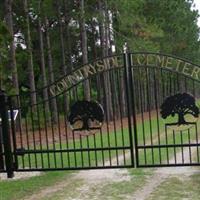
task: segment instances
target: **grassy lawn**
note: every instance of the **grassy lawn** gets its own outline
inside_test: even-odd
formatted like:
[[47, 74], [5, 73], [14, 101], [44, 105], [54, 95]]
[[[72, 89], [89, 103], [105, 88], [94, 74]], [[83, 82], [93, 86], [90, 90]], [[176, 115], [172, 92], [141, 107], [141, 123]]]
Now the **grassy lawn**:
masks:
[[[70, 176], [71, 172], [67, 172], [48, 172], [38, 177], [33, 177], [29, 179], [25, 180], [4, 181], [0, 181], [0, 188], [1, 198], [2, 200], [20, 199], [23, 197], [28, 196], [36, 192], [39, 188], [53, 185], [57, 182], [63, 181], [66, 177]], [[119, 130], [117, 133], [113, 132], [109, 134], [98, 134], [94, 137], [96, 137], [96, 147], [102, 147], [100, 146], [107, 147], [108, 145], [108, 141], [110, 142], [110, 146], [116, 146], [116, 136], [117, 134], [117, 142], [118, 146], [122, 145], [122, 135]], [[89, 152], [91, 156], [88, 157], [88, 152], [84, 152], [82, 156], [81, 153], [76, 153], [76, 162], [77, 166], [82, 165], [84, 159], [84, 164], [86, 167], [89, 163], [89, 157], [90, 157], [90, 165], [95, 164], [95, 160], [96, 158], [94, 152]], [[45, 154], [43, 156], [43, 166], [48, 166], [48, 158], [52, 159], [51, 168], [55, 167], [54, 157], [56, 159], [56, 163], [57, 167], [61, 165], [61, 153], [52, 154], [51, 155]], [[87, 147], [89, 142], [90, 148], [94, 147], [93, 137], [82, 138], [82, 144], [77, 139], [75, 143], [76, 148], [80, 148], [82, 146], [82, 148]], [[35, 155], [30, 155], [31, 163], [29, 161], [29, 157], [30, 156], [26, 155], [18, 161], [22, 168], [23, 164], [22, 160], [24, 160], [24, 165], [23, 167], [27, 167], [31, 165], [31, 167], [35, 167]], [[65, 158], [65, 166], [69, 166], [69, 160], [72, 167], [75, 163], [74, 157], [75, 153], [63, 153], [63, 158]], [[104, 159], [108, 159], [110, 157], [116, 157], [116, 151], [104, 151]], [[123, 140], [125, 145], [129, 145], [129, 136], [128, 131], [126, 128], [124, 131], [124, 136]], [[102, 163], [102, 152], [97, 152], [97, 158], [99, 163]], [[41, 166], [41, 156], [39, 153], [36, 158], [37, 158], [37, 164]], [[140, 179], [145, 178], [145, 174], [142, 173], [143, 170], [138, 170]], [[74, 146], [73, 142], [69, 142], [69, 147], [73, 148]], [[118, 155], [124, 153], [119, 149]], [[130, 160], [127, 156], [127, 162], [131, 163]], [[56, 144], [56, 148], [59, 148], [59, 144]], [[144, 123], [148, 126], [150, 124], [147, 122]], [[150, 138], [147, 136], [147, 140]], [[134, 173], [135, 169], [132, 169]]]
[[[37, 159], [37, 166], [49, 167], [48, 166], [51, 159], [50, 165], [52, 168], [65, 166], [66, 167], [74, 166], [75, 164], [78, 166], [89, 166], [102, 165], [103, 156], [106, 161], [109, 157], [114, 158], [124, 152], [121, 150], [113, 150], [111, 151], [107, 150], [105, 151], [97, 151], [96, 153], [93, 151], [87, 151], [83, 153], [78, 152], [76, 153], [60, 153], [52, 154], [54, 153], [39, 154], [35, 157], [34, 155], [26, 155], [18, 161], [21, 167], [37, 167], [35, 161]], [[44, 173], [40, 176], [22, 180], [0, 181], [0, 200], [4, 200], [22, 199], [22, 197], [28, 196], [48, 186], [52, 186], [61, 181], [66, 179], [70, 180], [71, 172], [65, 172], [58, 171], [54, 172], [50, 172]], [[135, 190], [142, 186], [148, 178], [152, 175], [153, 171], [152, 169], [128, 169], [131, 178], [130, 181], [124, 181], [116, 183], [108, 183], [97, 190], [104, 196], [109, 196], [110, 199], [119, 199], [124, 197], [129, 194], [133, 194]], [[69, 148], [86, 148], [89, 146], [90, 148], [99, 147], [108, 147], [109, 143], [111, 147], [129, 145], [129, 135], [128, 130], [124, 128], [124, 135], [119, 131], [108, 134], [102, 134], [96, 133], [95, 138], [96, 143], [94, 146], [94, 136], [84, 137], [81, 141], [76, 139], [75, 143], [71, 142], [67, 143]], [[158, 139], [157, 126], [163, 127], [163, 120], [154, 118], [150, 121], [148, 120], [144, 121], [144, 124], [138, 122], [138, 142], [140, 145], [143, 143], [144, 137], [141, 130], [145, 129], [146, 134], [145, 139], [148, 144], [152, 137], [154, 144], [158, 144]], [[154, 163], [160, 162], [159, 158], [162, 157], [162, 162], [165, 162], [167, 156], [172, 157], [174, 153], [174, 148], [160, 150], [156, 149], [152, 149], [146, 150], [146, 156], [144, 150], [139, 151], [140, 158], [139, 162], [143, 164], [146, 163], [151, 164], [153, 163], [152, 154], [154, 158]], [[73, 196], [73, 188], [82, 186], [81, 180], [78, 182], [71, 182], [69, 187], [65, 188], [64, 192], [55, 195], [51, 199], [62, 199], [62, 195]], [[176, 143], [187, 142], [188, 140], [188, 135], [186, 131], [181, 134], [176, 134], [175, 137]], [[166, 143], [166, 138], [164, 134], [164, 128], [160, 128], [161, 137], [160, 140], [161, 145]], [[173, 143], [174, 139], [172, 133], [168, 133], [168, 144]], [[191, 131], [191, 140], [195, 138], [194, 131]], [[93, 199], [92, 195], [96, 192], [94, 190], [92, 194], [88, 194], [90, 199]], [[58, 149], [61, 147], [57, 143], [54, 148]], [[176, 148], [176, 153], [182, 150], [181, 148]], [[131, 163], [127, 155], [127, 163]], [[66, 147], [65, 143], [62, 147]], [[60, 161], [62, 157], [63, 162]], [[151, 132], [149, 131], [151, 126]], [[24, 166], [23, 165], [23, 159], [24, 161]], [[97, 159], [98, 163], [95, 162]]]
[[0, 200], [14, 200], [22, 199], [26, 196], [32, 195], [34, 193], [38, 191], [43, 187], [51, 186], [57, 182], [67, 179], [69, 179], [71, 175], [69, 172], [61, 172], [58, 171], [54, 172], [50, 172], [44, 173], [40, 176], [33, 177], [28, 179], [14, 180], [12, 180], [0, 181]]
[[198, 173], [199, 174], [195, 174], [188, 177], [182, 176], [184, 177], [172, 177], [168, 179], [164, 182], [153, 192], [149, 198], [149, 200], [159, 199], [160, 200], [169, 200], [167, 199], [178, 200], [186, 199], [189, 200], [199, 200], [200, 192], [199, 187], [200, 189], [200, 174]]
[[[20, 168], [53, 168], [58, 167], [62, 168], [64, 167], [69, 168], [73, 168], [73, 166], [80, 167], [94, 167], [99, 165], [102, 166], [103, 161], [113, 158], [112, 159], [119, 157], [117, 155], [121, 155], [125, 152], [123, 150], [110, 150], [86, 151], [88, 150], [80, 152], [64, 152], [36, 154], [27, 154], [23, 157], [18, 157], [19, 163]], [[63, 142], [61, 145], [58, 143], [54, 145], [50, 145], [48, 149], [57, 149], [55, 150], [64, 149], [71, 149], [102, 148], [130, 146], [130, 141], [128, 129], [125, 127], [123, 127], [123, 130], [119, 130], [108, 133], [99, 133], [87, 137], [83, 137], [80, 139], [76, 139], [74, 143], [71, 139], [67, 144]], [[151, 119], [151, 123], [149, 120], [144, 121], [144, 123], [138, 123], [137, 130], [138, 128], [138, 143], [141, 144], [144, 139], [142, 132], [143, 126], [146, 132], [145, 139], [146, 141], [150, 141], [150, 138], [153, 137], [155, 143], [158, 143], [157, 126], [157, 119]], [[129, 157], [131, 156], [127, 156], [126, 161], [127, 166], [131, 163]], [[159, 119], [160, 127], [163, 127], [163, 120]], [[130, 149], [125, 151], [130, 154]], [[150, 125], [152, 133], [149, 133]], [[143, 160], [143, 154], [139, 157]], [[163, 132], [163, 128], [161, 128], [160, 131]], [[40, 150], [39, 146], [35, 147]], [[34, 149], [31, 146], [30, 149]]]

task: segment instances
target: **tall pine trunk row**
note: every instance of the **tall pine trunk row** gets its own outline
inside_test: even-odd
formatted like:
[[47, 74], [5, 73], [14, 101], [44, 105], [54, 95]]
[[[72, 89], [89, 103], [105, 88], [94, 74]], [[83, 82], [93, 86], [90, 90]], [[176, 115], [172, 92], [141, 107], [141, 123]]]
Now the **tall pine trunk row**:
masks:
[[[166, 53], [174, 53], [180, 56], [182, 55], [197, 61], [199, 57], [199, 30], [195, 21], [197, 18], [197, 13], [190, 9], [192, 4], [188, 1], [170, 2], [156, 0], [152, 2], [146, 1], [139, 1], [99, 0], [94, 1], [78, 0], [40, 0], [36, 1], [30, 0], [17, 1], [9, 0], [4, 0], [3, 2], [5, 9], [0, 15], [3, 15], [3, 20], [7, 26], [12, 39], [8, 47], [10, 55], [6, 64], [7, 69], [9, 69], [9, 80], [11, 78], [13, 93], [17, 95], [24, 92], [30, 96], [32, 106], [40, 100], [44, 100], [45, 112], [51, 114], [54, 122], [58, 122], [58, 113], [61, 102], [60, 98], [52, 98], [52, 94], [48, 89], [48, 85], [53, 84], [58, 77], [65, 75], [73, 70], [78, 66], [86, 64], [95, 59], [105, 57], [112, 55], [113, 51], [112, 46], [116, 48], [115, 52], [119, 53], [124, 42], [128, 42], [130, 46], [132, 45], [133, 50], [164, 51], [166, 47]], [[122, 116], [126, 116], [126, 99], [124, 83], [124, 75], [122, 69], [117, 75], [112, 71], [98, 76], [98, 84], [104, 87], [99, 87], [100, 96], [99, 100], [104, 106], [106, 111], [107, 119], [112, 120], [121, 107]], [[93, 89], [95, 84], [91, 81], [85, 80], [83, 84], [83, 97], [81, 89], [78, 96], [87, 100], [92, 100], [95, 93]], [[66, 114], [69, 109], [69, 96], [64, 92], [62, 101]], [[112, 86], [111, 81], [120, 83], [120, 106], [118, 100], [117, 85]], [[17, 45], [16, 38], [20, 36], [20, 41]], [[174, 19], [174, 24], [170, 23], [170, 19]], [[42, 88], [42, 92], [38, 92], [38, 88]], [[137, 102], [137, 110], [139, 110], [139, 102]], [[156, 95], [151, 93], [151, 99]], [[180, 16], [176, 16], [175, 13], [180, 13]], [[86, 70], [84, 76], [88, 76]], [[165, 20], [157, 20], [161, 18]], [[78, 92], [74, 90], [74, 94]]]

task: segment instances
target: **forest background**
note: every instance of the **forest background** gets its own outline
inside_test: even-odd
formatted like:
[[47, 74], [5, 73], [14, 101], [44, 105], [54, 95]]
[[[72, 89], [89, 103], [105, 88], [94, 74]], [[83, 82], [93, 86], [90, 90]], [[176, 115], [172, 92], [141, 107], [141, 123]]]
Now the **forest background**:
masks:
[[45, 100], [49, 97], [49, 93], [46, 86], [52, 83], [60, 77], [69, 73], [74, 69], [81, 65], [106, 56], [123, 52], [123, 46], [126, 42], [131, 52], [138, 51], [144, 51], [157, 52], [171, 54], [188, 59], [196, 64], [200, 64], [200, 30], [197, 24], [198, 15], [198, 11], [193, 8], [194, 3], [193, 0], [168, 0], [166, 1], [154, 0], [51, 0], [2, 0], [0, 6], [0, 88], [5, 90], [9, 94], [15, 95], [22, 94], [30, 94], [32, 104], [36, 103], [36, 98], [35, 91], [40, 88], [44, 88], [42, 93]]

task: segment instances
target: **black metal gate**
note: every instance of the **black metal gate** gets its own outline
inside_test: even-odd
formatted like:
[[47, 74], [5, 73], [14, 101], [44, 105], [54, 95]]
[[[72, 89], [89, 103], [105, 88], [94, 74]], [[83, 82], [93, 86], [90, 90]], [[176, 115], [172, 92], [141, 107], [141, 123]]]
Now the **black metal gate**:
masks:
[[135, 53], [129, 54], [131, 66], [130, 75], [132, 78], [131, 88], [133, 97], [135, 113], [135, 147], [136, 167], [150, 167], [173, 166], [184, 166], [199, 165], [199, 146], [199, 118], [200, 70], [199, 66], [193, 64], [183, 59], [167, 55], [150, 53]]
[[[62, 77], [58, 80], [45, 88], [39, 89], [34, 93], [6, 98], [4, 94], [0, 96], [1, 105], [2, 132], [4, 137], [0, 137], [0, 172], [8, 171], [8, 176], [12, 177], [12, 171], [64, 170], [107, 168], [138, 167], [199, 165], [199, 147], [198, 136], [199, 124], [198, 120], [199, 114], [199, 88], [200, 67], [182, 59], [167, 55], [139, 52], [141, 53], [131, 53], [107, 57], [77, 68], [73, 72]], [[30, 100], [33, 96], [37, 99], [36, 103]], [[49, 98], [44, 98], [45, 91]], [[18, 118], [14, 115], [18, 110]]]

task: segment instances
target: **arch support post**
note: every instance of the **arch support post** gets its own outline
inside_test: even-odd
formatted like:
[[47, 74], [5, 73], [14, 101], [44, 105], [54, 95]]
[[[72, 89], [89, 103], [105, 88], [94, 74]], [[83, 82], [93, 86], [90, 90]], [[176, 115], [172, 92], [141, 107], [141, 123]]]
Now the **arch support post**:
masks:
[[1, 123], [1, 127], [0, 127], [2, 132], [3, 142], [4, 149], [5, 161], [7, 176], [8, 178], [12, 178], [14, 177], [13, 164], [13, 159], [12, 150], [10, 134], [9, 127], [8, 110], [7, 97], [4, 91], [0, 91], [0, 109]]

